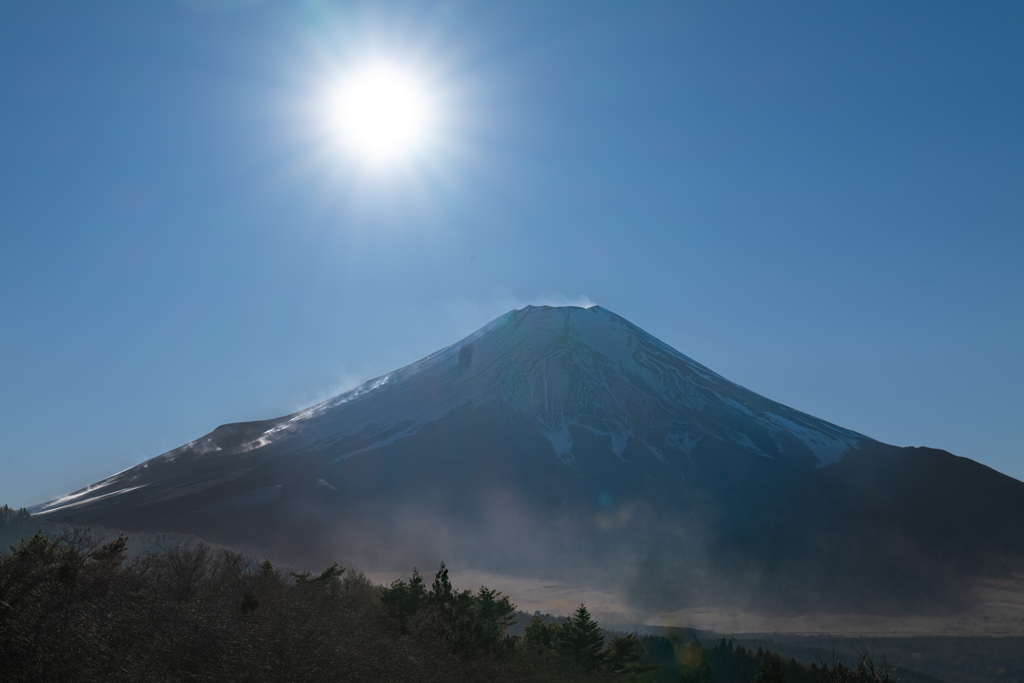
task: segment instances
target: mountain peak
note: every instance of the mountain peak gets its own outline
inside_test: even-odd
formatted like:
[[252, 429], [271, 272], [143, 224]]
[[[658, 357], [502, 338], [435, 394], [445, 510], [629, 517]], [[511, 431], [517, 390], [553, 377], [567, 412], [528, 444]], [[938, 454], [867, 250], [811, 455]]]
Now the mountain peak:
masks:
[[508, 313], [453, 346], [420, 362], [437, 367], [451, 361], [458, 369], [458, 380], [453, 376], [442, 383], [449, 387], [472, 377], [476, 397], [499, 401], [527, 417], [548, 437], [560, 458], [572, 459], [572, 431], [582, 429], [611, 439], [612, 449], [620, 458], [630, 440], [644, 445], [659, 461], [673, 453], [688, 456], [692, 446], [705, 437], [731, 443], [761, 456], [803, 460], [821, 465], [835, 461], [857, 444], [871, 440], [771, 401], [731, 382], [605, 308], [528, 306]]

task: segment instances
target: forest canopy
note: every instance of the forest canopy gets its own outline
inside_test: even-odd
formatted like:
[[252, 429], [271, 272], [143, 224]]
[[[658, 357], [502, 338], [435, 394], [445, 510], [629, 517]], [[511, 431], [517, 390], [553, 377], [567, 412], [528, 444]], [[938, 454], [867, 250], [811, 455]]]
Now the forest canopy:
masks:
[[[125, 535], [96, 537], [82, 528], [54, 526], [22, 537], [0, 554], [0, 670], [10, 683], [151, 681], [270, 682], [387, 681], [656, 682], [708, 683], [887, 683], [893, 671], [864, 660], [859, 668], [809, 667], [760, 651], [753, 653], [723, 640], [709, 650], [698, 640], [606, 633], [583, 606], [560, 619], [520, 613], [509, 597], [484, 586], [475, 591], [454, 588], [443, 563], [429, 586], [418, 571], [385, 587], [372, 584], [361, 572], [335, 564], [318, 573], [292, 571], [191, 538], [130, 553]], [[31, 515], [5, 507], [0, 508], [0, 526], [6, 535], [32, 524]], [[519, 622], [521, 636], [509, 632]]]

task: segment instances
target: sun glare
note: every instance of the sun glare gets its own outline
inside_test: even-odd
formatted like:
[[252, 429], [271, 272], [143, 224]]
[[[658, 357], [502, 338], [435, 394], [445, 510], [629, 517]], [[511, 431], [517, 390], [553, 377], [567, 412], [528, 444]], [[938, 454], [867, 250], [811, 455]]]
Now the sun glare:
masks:
[[386, 166], [411, 157], [421, 151], [428, 139], [434, 115], [431, 99], [426, 89], [413, 73], [386, 63], [378, 63], [355, 70], [343, 80], [332, 103], [330, 115], [341, 142], [354, 154], [374, 167]]

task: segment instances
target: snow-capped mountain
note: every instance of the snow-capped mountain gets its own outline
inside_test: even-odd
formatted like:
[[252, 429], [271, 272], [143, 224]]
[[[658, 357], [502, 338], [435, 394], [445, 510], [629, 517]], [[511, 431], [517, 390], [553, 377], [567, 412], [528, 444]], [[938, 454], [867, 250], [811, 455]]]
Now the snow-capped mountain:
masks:
[[[299, 562], [355, 559], [366, 565], [417, 562], [427, 556], [528, 571], [557, 566], [567, 571], [609, 562], [632, 567], [638, 600], [646, 599], [643, 577], [685, 577], [688, 589], [673, 592], [684, 603], [699, 586], [706, 596], [748, 585], [742, 595], [763, 595], [765, 582], [796, 581], [808, 565], [827, 563], [833, 579], [861, 586], [861, 575], [848, 566], [868, 544], [883, 542], [892, 571], [880, 581], [911, 585], [922, 563], [933, 562], [944, 546], [901, 500], [914, 497], [914, 479], [931, 482], [923, 506], [951, 486], [1024, 486], [973, 463], [968, 479], [950, 473], [949, 454], [929, 456], [889, 446], [772, 401], [731, 382], [603, 308], [529, 307], [504, 315], [456, 344], [304, 411], [273, 420], [226, 425], [197, 440], [32, 510], [36, 514], [131, 529], [185, 531]], [[996, 552], [975, 535], [971, 546], [979, 557]], [[1024, 520], [1022, 497], [1002, 520]], [[930, 511], [938, 518], [960, 508], [946, 495], [945, 508]], [[1024, 555], [1024, 533], [1006, 537]]]
[[[326, 466], [395, 443], [459, 409], [488, 407], [520, 415], [545, 437], [559, 462], [574, 461], [573, 431], [582, 430], [608, 442], [611, 452], [626, 462], [625, 448], [631, 441], [662, 462], [686, 457], [702, 439], [722, 441], [759, 456], [829, 464], [870, 439], [764, 398], [729, 381], [663, 343], [614, 313], [596, 307], [529, 307], [506, 314], [465, 339], [423, 359], [293, 415], [261, 423], [258, 432], [237, 442], [238, 429], [225, 428], [86, 488], [32, 509], [37, 514], [115, 504], [115, 496], [162, 484], [151, 473], [181, 459], [234, 460], [241, 470], [251, 468], [255, 458], [322, 454]], [[189, 494], [234, 477], [233, 471], [189, 486]]]

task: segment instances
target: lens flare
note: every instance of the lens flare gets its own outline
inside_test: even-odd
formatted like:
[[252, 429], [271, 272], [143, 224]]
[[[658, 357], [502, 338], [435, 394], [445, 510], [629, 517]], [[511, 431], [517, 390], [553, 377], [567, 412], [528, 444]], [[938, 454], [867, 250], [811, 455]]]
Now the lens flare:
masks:
[[603, 492], [597, 496], [597, 505], [598, 509], [595, 519], [599, 528], [605, 531], [612, 531], [623, 527], [629, 522], [632, 516], [632, 509], [630, 505], [616, 501], [614, 496], [607, 492]]

